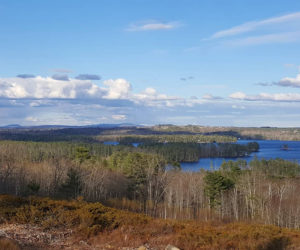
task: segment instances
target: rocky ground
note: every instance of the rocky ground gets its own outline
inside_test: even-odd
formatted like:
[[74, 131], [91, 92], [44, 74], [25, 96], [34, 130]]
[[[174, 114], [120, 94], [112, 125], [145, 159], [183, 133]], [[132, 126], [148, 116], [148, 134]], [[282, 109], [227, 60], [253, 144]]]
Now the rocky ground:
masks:
[[7, 243], [7, 250], [17, 250], [21, 249], [28, 250], [63, 249], [82, 250], [92, 250], [101, 249], [106, 250], [110, 249], [127, 250], [158, 250], [162, 249], [169, 250], [180, 250], [174, 246], [168, 245], [169, 246], [151, 247], [150, 245], [146, 244], [134, 248], [130, 247], [117, 247], [112, 245], [108, 242], [104, 243], [95, 243], [95, 240], [91, 241], [91, 242], [78, 239], [71, 230], [62, 231], [60, 230], [44, 230], [41, 228], [36, 226], [19, 224], [0, 224], [0, 241]]

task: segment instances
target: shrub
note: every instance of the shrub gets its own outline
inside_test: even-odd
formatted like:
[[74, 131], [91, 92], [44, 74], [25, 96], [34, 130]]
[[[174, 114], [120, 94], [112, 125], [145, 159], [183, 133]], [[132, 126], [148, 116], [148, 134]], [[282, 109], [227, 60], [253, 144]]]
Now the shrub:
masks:
[[[97, 240], [109, 241], [112, 245], [117, 244], [115, 249], [133, 244], [130, 239], [137, 243], [146, 242], [158, 246], [170, 244], [178, 246], [181, 249], [191, 250], [198, 249], [254, 249], [286, 249], [287, 246], [299, 243], [300, 236], [300, 232], [295, 230], [282, 229], [276, 226], [258, 225], [243, 223], [220, 224], [200, 223], [188, 221], [181, 221], [154, 219], [142, 214], [138, 214], [106, 207], [99, 203], [88, 203], [81, 200], [66, 201], [62, 200], [53, 200], [46, 198], [41, 198], [31, 197], [27, 199], [4, 195], [0, 195], [0, 216], [8, 222], [29, 223], [45, 228], [71, 228], [85, 238], [93, 237], [94, 241]], [[17, 248], [9, 248], [10, 243], [0, 239], [0, 249], [19, 249]], [[2, 247], [5, 243], [8, 247]]]

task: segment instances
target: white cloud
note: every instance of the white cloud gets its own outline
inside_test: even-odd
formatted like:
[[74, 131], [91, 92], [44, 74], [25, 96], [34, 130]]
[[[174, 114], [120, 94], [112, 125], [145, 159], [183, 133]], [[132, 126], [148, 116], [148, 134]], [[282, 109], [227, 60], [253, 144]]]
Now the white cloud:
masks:
[[126, 120], [127, 118], [127, 116], [125, 115], [112, 115], [112, 119], [116, 120], [120, 120], [118, 121], [122, 120]]
[[148, 106], [152, 106], [161, 107], [163, 106], [170, 107], [178, 106], [183, 104], [184, 100], [185, 99], [173, 96], [168, 96], [165, 94], [161, 94], [157, 92], [158, 91], [153, 88], [149, 87], [140, 93], [132, 95], [132, 99], [135, 103], [140, 104], [144, 104]]
[[236, 93], [232, 93], [229, 97], [233, 99], [245, 99], [246, 98], [246, 94], [245, 94], [242, 92], [234, 92]]
[[203, 99], [208, 100], [214, 100], [221, 99], [223, 98], [218, 96], [214, 96], [211, 94], [206, 94], [202, 96]]
[[32, 122], [36, 122], [39, 120], [35, 117], [29, 116], [24, 119], [27, 121]]
[[260, 21], [255, 21], [249, 22], [224, 30], [219, 31], [215, 33], [211, 36], [211, 39], [221, 38], [226, 37], [233, 36], [248, 32], [253, 31], [259, 28], [267, 26], [276, 25], [284, 23], [288, 24], [295, 21], [299, 22], [300, 20], [300, 12], [297, 12], [289, 14], [262, 20]]
[[290, 68], [298, 68], [296, 67], [300, 68], [296, 65], [291, 63], [287, 63], [283, 65], [285, 66], [283, 67]]
[[32, 107], [50, 106], [53, 106], [53, 101], [54, 103], [53, 99], [52, 101], [48, 99], [34, 99], [34, 100], [29, 102], [29, 106]]
[[127, 81], [124, 79], [118, 79], [114, 80], [110, 79], [103, 82], [103, 83], [107, 88], [107, 92], [104, 97], [104, 98], [111, 99], [124, 99], [128, 98], [131, 90], [131, 84]]
[[225, 42], [225, 44], [233, 46], [241, 46], [256, 45], [274, 43], [284, 43], [295, 42], [300, 41], [300, 31], [294, 31], [292, 32], [285, 32], [270, 34], [263, 35], [251, 36], [243, 38], [235, 39]]
[[0, 98], [17, 99], [37, 99], [31, 101], [30, 106], [35, 107], [43, 105], [47, 105], [50, 103], [41, 102], [41, 100], [50, 99], [63, 99], [91, 101], [126, 101], [141, 105], [162, 107], [185, 106], [190, 106], [199, 102], [188, 100], [174, 96], [169, 96], [165, 94], [158, 93], [156, 89], [150, 87], [139, 93], [133, 93], [131, 83], [122, 78], [105, 80], [102, 86], [94, 83], [90, 80], [82, 80], [71, 78], [67, 81], [56, 80], [51, 77], [44, 77], [38, 76], [34, 78], [0, 78]]
[[64, 81], [56, 80], [50, 77], [42, 77], [38, 76], [34, 78], [0, 78], [0, 97], [5, 98], [38, 98], [36, 99], [45, 98], [65, 98], [69, 99], [93, 97], [98, 97], [103, 95], [103, 90], [99, 87], [90, 81], [84, 81], [73, 79], [68, 80], [70, 81]]
[[29, 105], [32, 107], [39, 107], [40, 105], [40, 103], [38, 102], [31, 102]]
[[257, 95], [246, 95], [245, 93], [241, 92], [235, 92], [237, 93], [232, 93], [229, 97], [233, 99], [251, 101], [269, 101], [288, 102], [300, 102], [300, 94], [296, 93], [279, 93], [273, 94], [265, 93], [261, 93]]
[[275, 86], [287, 87], [300, 88], [300, 74], [298, 74], [295, 78], [289, 77], [285, 77], [280, 80], [276, 82], [266, 82], [258, 83], [258, 85], [265, 86], [272, 86], [277, 85]]
[[279, 81], [278, 82], [274, 82], [273, 85], [276, 85], [286, 87], [291, 87], [300, 88], [300, 74], [298, 74], [295, 78], [287, 77], [283, 78]]
[[244, 23], [230, 28], [216, 32], [208, 38], [202, 40], [206, 41], [219, 39], [223, 39], [222, 41], [225, 45], [238, 46], [244, 46], [265, 44], [274, 43], [287, 43], [296, 42], [300, 41], [300, 33], [299, 29], [300, 21], [300, 12], [297, 12], [288, 14], [270, 18], [258, 21], [253, 21]]
[[165, 30], [169, 30], [174, 29], [180, 26], [181, 24], [178, 22], [161, 22], [154, 20], [150, 21], [142, 22], [132, 24], [125, 30], [128, 31], [132, 31], [130, 32], [137, 31], [146, 31]]
[[245, 109], [245, 106], [241, 105], [232, 105], [232, 108], [235, 109], [243, 109], [241, 110]]
[[23, 106], [25, 105], [21, 102], [16, 101], [18, 100], [9, 100], [9, 104], [13, 106]]
[[136, 100], [148, 101], [155, 100], [172, 100], [177, 98], [175, 97], [168, 97], [168, 96], [164, 94], [159, 94], [154, 88], [148, 87], [150, 88], [147, 88], [142, 92], [138, 94], [135, 94], [134, 96]]

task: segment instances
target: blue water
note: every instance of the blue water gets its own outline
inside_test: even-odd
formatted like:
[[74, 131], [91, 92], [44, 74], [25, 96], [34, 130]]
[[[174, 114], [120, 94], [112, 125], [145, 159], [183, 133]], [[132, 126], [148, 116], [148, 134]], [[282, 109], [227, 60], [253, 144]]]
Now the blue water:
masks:
[[105, 145], [119, 145], [119, 142], [115, 141], [106, 141], [102, 143]]
[[[258, 142], [260, 146], [259, 152], [253, 153], [250, 155], [251, 156], [240, 158], [249, 162], [256, 156], [259, 159], [270, 159], [281, 158], [287, 160], [300, 162], [300, 141], [288, 141], [266, 140], [240, 140], [236, 143], [242, 144], [246, 144], [252, 141]], [[189, 163], [185, 162], [181, 163], [182, 171], [198, 171], [201, 169], [211, 169], [211, 167], [218, 169], [224, 160], [226, 161], [233, 160], [237, 160], [237, 158], [203, 158], [196, 162]], [[285, 144], [288, 145], [288, 150], [282, 150], [282, 146]]]
[[[108, 145], [119, 145], [119, 142], [115, 141], [106, 141], [104, 142], [103, 143], [103, 144]], [[132, 146], [137, 147], [142, 143], [132, 143]]]

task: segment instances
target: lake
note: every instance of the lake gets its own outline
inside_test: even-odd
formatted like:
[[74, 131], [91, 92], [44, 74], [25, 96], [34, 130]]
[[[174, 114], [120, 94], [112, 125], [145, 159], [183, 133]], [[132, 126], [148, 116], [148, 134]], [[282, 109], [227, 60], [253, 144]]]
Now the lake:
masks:
[[[105, 145], [119, 145], [119, 142], [115, 141], [106, 141], [102, 143]], [[137, 143], [132, 143], [132, 146], [137, 147], [142, 143], [135, 142]]]
[[[259, 160], [263, 158], [268, 160], [269, 159], [281, 158], [287, 160], [300, 162], [300, 141], [289, 141], [267, 140], [238, 140], [237, 143], [240, 144], [246, 144], [250, 142], [255, 142], [259, 143], [260, 148], [259, 152], [252, 153], [250, 156], [241, 158], [249, 162], [256, 156]], [[196, 162], [182, 162], [181, 167], [183, 171], [198, 171], [201, 169], [211, 169], [211, 167], [218, 169], [224, 160], [227, 161], [232, 160], [236, 160], [239, 158], [202, 158]], [[103, 144], [110, 145], [118, 145], [119, 143], [115, 141], [107, 141]], [[132, 143], [133, 147], [138, 147], [140, 143]], [[288, 150], [282, 150], [284, 144], [288, 146]]]
[[106, 141], [102, 143], [105, 145], [119, 145], [119, 142], [115, 141]]
[[[260, 148], [259, 152], [253, 153], [250, 156], [241, 158], [249, 162], [256, 156], [259, 159], [268, 159], [281, 158], [287, 160], [300, 162], [300, 141], [288, 141], [266, 140], [238, 140], [237, 144], [246, 144], [255, 141], [259, 143]], [[217, 170], [225, 159], [225, 161], [233, 160], [237, 160], [237, 158], [202, 158], [196, 162], [182, 162], [181, 165], [183, 171], [199, 171], [199, 169], [209, 169], [213, 166]], [[288, 150], [282, 150], [283, 145], [288, 145]]]

